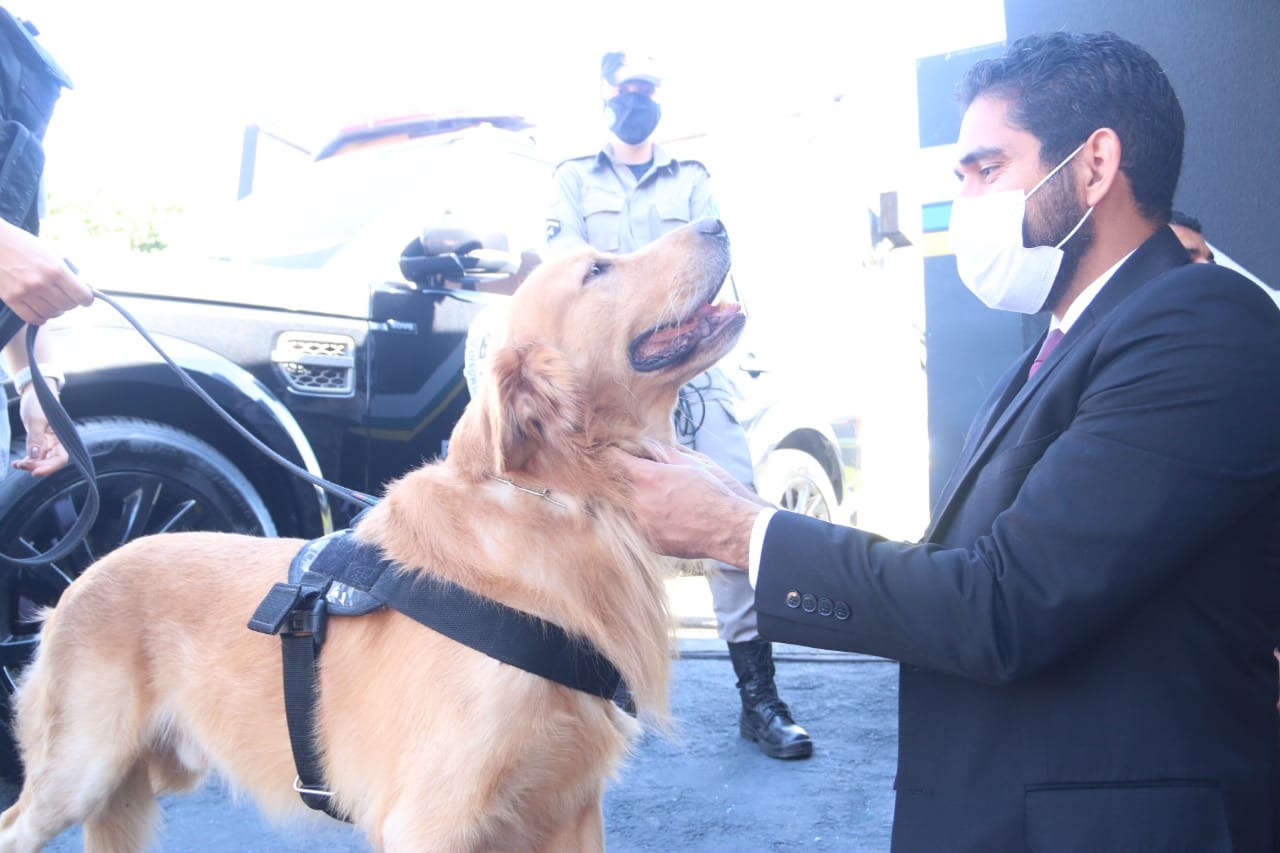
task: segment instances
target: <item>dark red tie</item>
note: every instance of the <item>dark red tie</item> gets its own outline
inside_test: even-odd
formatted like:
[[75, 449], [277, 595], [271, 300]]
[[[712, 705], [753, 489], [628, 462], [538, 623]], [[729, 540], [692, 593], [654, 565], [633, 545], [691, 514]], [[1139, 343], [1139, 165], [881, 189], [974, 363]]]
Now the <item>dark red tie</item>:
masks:
[[1032, 378], [1040, 368], [1043, 363], [1049, 356], [1060, 341], [1064, 337], [1064, 332], [1058, 328], [1050, 330], [1037, 355], [1029, 368], [1028, 379]]

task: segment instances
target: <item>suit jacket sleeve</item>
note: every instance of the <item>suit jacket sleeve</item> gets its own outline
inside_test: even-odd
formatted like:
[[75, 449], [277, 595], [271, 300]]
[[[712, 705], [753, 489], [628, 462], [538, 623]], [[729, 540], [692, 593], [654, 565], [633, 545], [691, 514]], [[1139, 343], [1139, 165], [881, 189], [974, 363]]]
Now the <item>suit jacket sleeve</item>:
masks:
[[[1151, 597], [1167, 593], [1187, 567], [1222, 546], [1225, 530], [1273, 500], [1280, 482], [1280, 329], [1275, 308], [1248, 282], [1184, 267], [1153, 280], [1112, 310], [1119, 313], [1085, 352], [1062, 364], [1035, 393], [1043, 434], [1026, 436], [988, 460], [965, 495], [957, 531], [942, 531], [940, 544], [907, 544], [781, 512], [773, 518], [765, 538], [755, 594], [761, 633], [771, 639], [874, 654], [998, 684], [1035, 672], [1138, 612]], [[1223, 564], [1223, 572], [1257, 568]]]

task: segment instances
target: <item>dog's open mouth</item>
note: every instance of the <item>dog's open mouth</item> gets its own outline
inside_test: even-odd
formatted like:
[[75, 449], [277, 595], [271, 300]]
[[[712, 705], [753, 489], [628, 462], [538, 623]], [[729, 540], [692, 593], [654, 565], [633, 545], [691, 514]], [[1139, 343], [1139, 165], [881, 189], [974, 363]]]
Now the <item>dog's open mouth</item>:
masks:
[[639, 372], [650, 372], [682, 363], [701, 347], [741, 328], [746, 321], [739, 305], [727, 301], [714, 304], [703, 304], [688, 318], [680, 322], [659, 327], [646, 332], [632, 341], [629, 354], [632, 367]]

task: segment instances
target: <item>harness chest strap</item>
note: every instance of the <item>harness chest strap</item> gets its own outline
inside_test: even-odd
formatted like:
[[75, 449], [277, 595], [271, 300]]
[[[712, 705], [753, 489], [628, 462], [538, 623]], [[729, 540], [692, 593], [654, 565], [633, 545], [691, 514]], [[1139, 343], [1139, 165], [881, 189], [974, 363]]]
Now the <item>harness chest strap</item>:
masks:
[[327, 614], [325, 596], [331, 581], [321, 575], [305, 572], [297, 584], [276, 584], [256, 610], [249, 624], [249, 628], [266, 633], [279, 633], [282, 641], [282, 671], [287, 726], [297, 774], [294, 786], [306, 805], [341, 820], [349, 819], [334, 806], [332, 795], [325, 786], [323, 770], [316, 747], [315, 712], [318, 682], [317, 660], [323, 641]]
[[315, 747], [314, 714], [318, 678], [316, 664], [324, 638], [327, 615], [359, 616], [387, 606], [450, 638], [491, 657], [579, 691], [610, 699], [621, 681], [619, 671], [586, 640], [569, 636], [560, 626], [478, 595], [454, 583], [426, 574], [399, 571], [372, 546], [357, 539], [347, 530], [307, 543], [291, 563], [288, 582], [275, 584], [249, 621], [250, 629], [282, 637], [286, 714], [298, 778], [294, 786], [308, 806], [345, 820], [332, 804]]

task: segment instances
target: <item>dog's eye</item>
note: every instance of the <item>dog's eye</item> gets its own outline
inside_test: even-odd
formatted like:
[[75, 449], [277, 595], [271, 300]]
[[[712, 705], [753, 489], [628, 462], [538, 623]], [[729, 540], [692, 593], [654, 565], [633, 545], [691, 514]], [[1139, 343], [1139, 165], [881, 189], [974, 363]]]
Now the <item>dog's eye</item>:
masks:
[[584, 285], [591, 282], [594, 279], [606, 273], [609, 269], [609, 264], [602, 261], [594, 261], [583, 280]]

